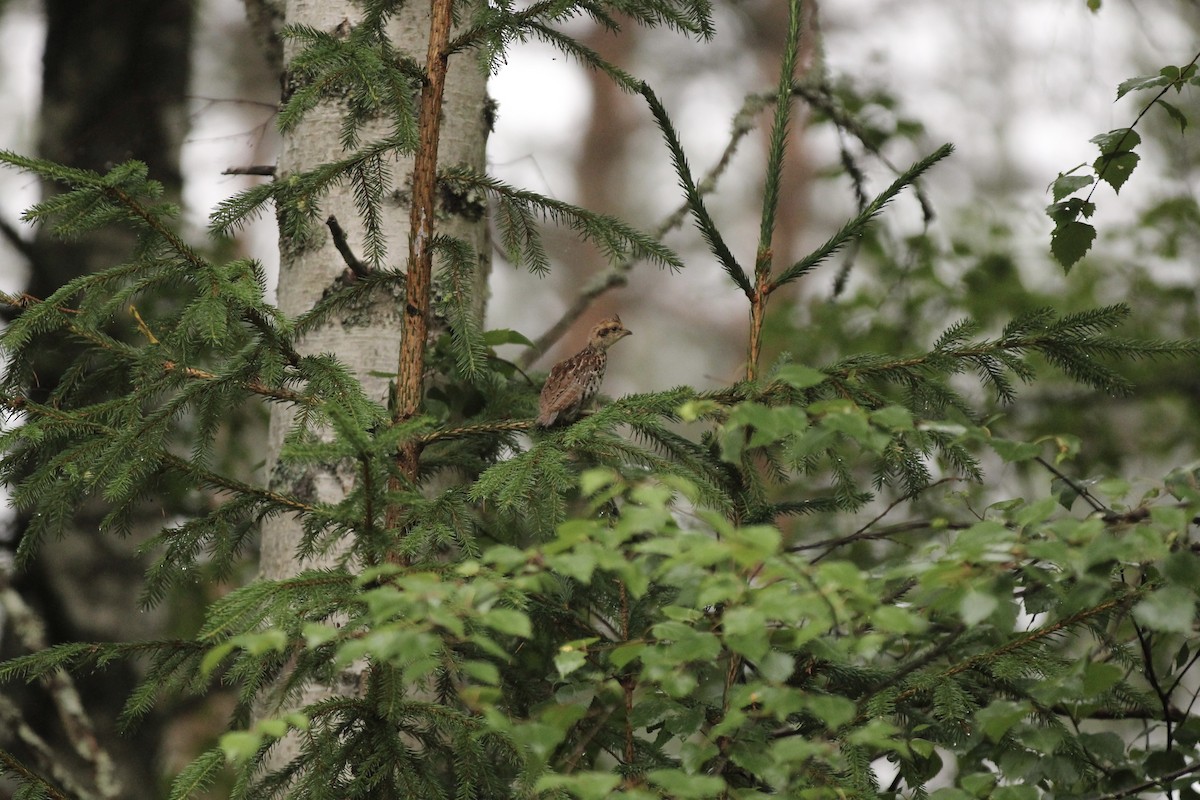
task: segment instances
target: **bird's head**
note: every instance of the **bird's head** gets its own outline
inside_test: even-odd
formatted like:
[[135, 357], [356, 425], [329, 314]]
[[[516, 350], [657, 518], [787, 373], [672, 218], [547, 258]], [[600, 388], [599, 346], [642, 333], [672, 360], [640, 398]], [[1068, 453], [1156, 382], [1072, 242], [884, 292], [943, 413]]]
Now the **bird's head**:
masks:
[[632, 333], [622, 323], [618, 315], [604, 320], [595, 325], [589, 336], [589, 345], [599, 349], [606, 350], [618, 341]]

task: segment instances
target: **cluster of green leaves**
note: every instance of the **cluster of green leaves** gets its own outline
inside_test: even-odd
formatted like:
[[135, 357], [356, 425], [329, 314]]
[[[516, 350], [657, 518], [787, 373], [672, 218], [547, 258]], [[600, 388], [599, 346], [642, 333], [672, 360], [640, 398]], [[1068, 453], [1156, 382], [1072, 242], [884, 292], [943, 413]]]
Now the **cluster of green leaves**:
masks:
[[[1096, 236], [1095, 226], [1080, 220], [1092, 217], [1096, 209], [1092, 196], [1099, 182], [1108, 183], [1117, 194], [1129, 178], [1140, 160], [1136, 149], [1141, 143], [1141, 137], [1134, 128], [1152, 107], [1161, 107], [1184, 132], [1188, 120], [1182, 111], [1164, 98], [1172, 88], [1178, 95], [1185, 87], [1200, 86], [1198, 71], [1199, 52], [1190, 62], [1182, 66], [1166, 66], [1156, 75], [1133, 77], [1121, 83], [1117, 91], [1117, 100], [1132, 92], [1157, 90], [1156, 94], [1144, 107], [1130, 126], [1099, 134], [1090, 140], [1099, 147], [1100, 155], [1091, 165], [1081, 165], [1060, 174], [1050, 186], [1054, 203], [1045, 209], [1055, 225], [1051, 237], [1051, 250], [1056, 260], [1068, 270], [1090, 250]], [[1073, 196], [1087, 187], [1092, 187], [1085, 197]]]
[[[688, 387], [619, 399], [567, 428], [521, 436], [534, 404], [532, 387], [488, 350], [521, 334], [470, 330], [469, 251], [447, 236], [438, 239], [452, 328], [426, 361], [440, 375], [419, 418], [397, 423], [334, 356], [299, 356], [298, 337], [356, 304], [404, 285], [403, 272], [381, 269], [387, 252], [378, 223], [390, 185], [389, 158], [414, 148], [411, 95], [422, 74], [381, 35], [394, 3], [370, 2], [362, 26], [344, 37], [298, 28], [287, 32], [303, 44], [282, 124], [292, 125], [323, 96], [345, 99], [344, 157], [236, 197], [216, 212], [214, 229], [230, 231], [273, 200], [292, 245], [304, 246], [330, 186], [351, 183], [368, 236], [369, 275], [333, 289], [308, 314], [289, 320], [266, 302], [255, 263], [214, 264], [181, 241], [143, 168], [131, 163], [102, 176], [5, 153], [0, 160], [69, 187], [27, 214], [69, 235], [115, 223], [142, 233], [131, 261], [72, 283], [45, 300], [8, 299], [25, 309], [0, 341], [13, 366], [0, 388], [23, 424], [4, 432], [1, 476], [34, 521], [22, 557], [87, 501], [108, 503], [104, 529], [121, 532], [137, 505], [164, 488], [194, 496], [193, 513], [147, 545], [156, 557], [145, 598], [152, 603], [204, 562], [216, 577], [232, 571], [264, 516], [291, 513], [305, 524], [299, 556], [334, 548], [346, 558], [326, 570], [245, 585], [213, 604], [192, 640], [60, 646], [0, 665], [0, 679], [37, 679], [126, 657], [147, 657], [146, 677], [125, 711], [132, 724], [163, 695], [236, 687], [234, 728], [175, 779], [172, 798], [196, 796], [232, 766], [235, 797], [826, 797], [923, 796], [953, 754], [957, 768], [936, 793], [942, 800], [1186, 789], [1200, 734], [1186, 712], [1185, 680], [1196, 659], [1196, 560], [1186, 533], [1200, 503], [1189, 469], [1132, 502], [1117, 481], [1086, 486], [1061, 476], [1052, 493], [974, 507], [971, 494], [937, 498], [938, 513], [889, 527], [856, 517], [872, 502], [929, 500], [941, 480], [981, 481], [985, 457], [1011, 464], [1041, 463], [1042, 443], [1002, 440], [980, 421], [976, 387], [1006, 403], [1048, 363], [1092, 392], [1120, 393], [1128, 384], [1105, 360], [1198, 354], [1195, 343], [1116, 335], [1128, 309], [1031, 310], [1003, 323], [991, 307], [898, 354], [893, 340], [804, 358], [779, 357], [764, 378], [701, 394]], [[705, 36], [711, 28], [706, 1], [479, 3], [453, 47], [501, 54], [508, 42], [535, 35], [558, 44], [647, 98], [700, 232], [734, 289], [762, 308], [774, 288], [802, 278], [854, 243], [880, 248], [868, 224], [949, 151], [943, 147], [903, 172], [811, 255], [776, 270], [769, 257], [780, 175], [770, 175], [753, 270], [744, 267], [707, 211], [668, 113], [652, 91], [550, 26], [580, 14], [615, 26], [615, 13]], [[678, 268], [676, 255], [626, 224], [453, 167], [442, 175], [447, 194], [493, 200], [506, 253], [537, 272], [551, 265], [538, 237], [538, 217], [569, 225], [614, 258], [637, 257]], [[228, 409], [257, 401], [290, 404], [297, 413], [277, 470], [342, 465], [355, 476], [353, 489], [335, 504], [263, 489], [213, 468], [214, 440]], [[30, 401], [29, 352], [67, 336], [85, 348], [47, 402]], [[799, 34], [799, 2], [794, 2], [768, 160], [782, 164]], [[397, 447], [423, 444], [420, 480], [409, 484], [396, 468]], [[384, 113], [394, 122], [385, 139], [361, 144], [362, 123]], [[292, 736], [300, 753], [283, 766], [269, 761], [274, 746]], [[303, 689], [317, 682], [343, 691], [306, 703]], [[138, 346], [110, 334], [114, 325], [137, 331]]]

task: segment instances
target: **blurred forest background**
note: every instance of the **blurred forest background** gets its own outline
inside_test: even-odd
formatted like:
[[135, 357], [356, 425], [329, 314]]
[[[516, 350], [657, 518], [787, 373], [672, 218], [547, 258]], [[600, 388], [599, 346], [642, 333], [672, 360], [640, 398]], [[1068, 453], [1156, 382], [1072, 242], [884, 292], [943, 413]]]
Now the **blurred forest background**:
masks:
[[[1188, 0], [1106, 0], [1096, 12], [1083, 0], [841, 0], [808, 4], [820, 35], [804, 54], [805, 96], [795, 128], [779, 225], [794, 258], [825, 239], [855, 212], [856, 188], [885, 186], [894, 176], [890, 165], [906, 165], [941, 142], [954, 142], [958, 153], [923, 182], [923, 203], [907, 195], [858, 247], [773, 306], [768, 347], [810, 364], [861, 349], [901, 352], [967, 315], [996, 324], [1043, 304], [1065, 311], [1117, 301], [1134, 306], [1130, 335], [1195, 338], [1200, 218], [1196, 135], [1155, 109], [1140, 126], [1142, 163], [1117, 198], [1107, 186], [1097, 189], [1099, 239], [1088, 257], [1067, 274], [1049, 256], [1048, 186], [1058, 174], [1097, 157], [1091, 136], [1131, 124], [1147, 98], [1136, 93], [1114, 104], [1119, 82], [1190, 60], [1200, 39], [1200, 5]], [[245, 14], [262, 10], [251, 0], [0, 0], [0, 147], [97, 170], [137, 157], [185, 204], [191, 239], [202, 248], [234, 248], [271, 266], [276, 262], [274, 219], [262, 219], [238, 241], [214, 243], [204, 233], [208, 213], [219, 200], [266, 177], [225, 173], [273, 163], [279, 82], [269, 48], [256, 40]], [[684, 276], [671, 278], [643, 265], [608, 275], [605, 261], [569, 233], [547, 240], [555, 269], [547, 280], [509, 269], [496, 252], [487, 328], [513, 328], [535, 340], [561, 320], [588, 285], [610, 285], [538, 367], [577, 347], [592, 320], [616, 311], [635, 334], [612, 359], [606, 392], [657, 391], [685, 381], [701, 389], [733, 380], [743, 368], [745, 313], [691, 227], [674, 225], [664, 238], [689, 264]], [[656, 230], [680, 207], [680, 193], [645, 104], [535, 42], [516, 48], [491, 86], [497, 118], [489, 146], [490, 171], [503, 180]], [[621, 37], [575, 29], [591, 47], [652, 83], [674, 115], [696, 173], [704, 173], [731, 153], [708, 205], [742, 253], [754, 248], [767, 116], [753, 98], [775, 82], [786, 5], [772, 0], [718, 1], [718, 39], [702, 49], [679, 37], [631, 29]], [[1083, 442], [1071, 472], [1081, 482], [1112, 475], [1154, 478], [1197, 459], [1199, 378], [1193, 363], [1124, 366], [1137, 388], [1132, 397], [1081, 401], [1085, 389], [1047, 382], [997, 412], [996, 429], [1015, 438], [1068, 433]], [[182, 598], [143, 614], [136, 605], [140, 567], [115, 549], [137, 546], [92, 536], [49, 547], [15, 585], [46, 621], [49, 640], [132, 639], [195, 625], [201, 598]], [[0, 172], [0, 289], [39, 296], [129, 247], [128, 240], [57, 243], [18, 223], [21, 211], [40, 198], [44, 187], [23, 174]], [[163, 712], [123, 746], [161, 757], [117, 761], [142, 764], [148, 773], [125, 783], [148, 792], [199, 747], [222, 710], [208, 706]], [[116, 714], [135, 678], [112, 668], [87, 693]], [[993, 490], [1053, 479], [1009, 466], [991, 472]], [[12, 606], [0, 607], [0, 641], [11, 647]], [[1187, 92], [1171, 101], [1195, 120], [1197, 99]], [[837, 114], [861, 135], [853, 138], [829, 122]], [[51, 377], [60, 359], [47, 352], [41, 371]]]

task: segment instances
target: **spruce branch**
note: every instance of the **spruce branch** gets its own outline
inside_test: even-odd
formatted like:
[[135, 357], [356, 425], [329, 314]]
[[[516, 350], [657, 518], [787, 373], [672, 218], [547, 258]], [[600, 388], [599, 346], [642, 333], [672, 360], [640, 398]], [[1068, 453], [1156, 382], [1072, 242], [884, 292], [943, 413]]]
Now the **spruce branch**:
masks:
[[[159, 465], [189, 476], [198, 483], [242, 496], [256, 498], [283, 511], [302, 512], [313, 512], [313, 506], [286, 495], [260, 488], [204, 468], [160, 447], [150, 447], [144, 457], [143, 469], [155, 469]], [[24, 411], [36, 419], [41, 418], [60, 423], [69, 431], [87, 435], [83, 440], [108, 445], [126, 440], [128, 432], [99, 421], [88, 419], [88, 409], [63, 410], [18, 397], [18, 402], [10, 401], [10, 407]], [[120, 486], [110, 483], [106, 490], [114, 500], [120, 497]], [[99, 473], [114, 468], [111, 462], [95, 463], [95, 468]], [[48, 476], [52, 484], [63, 480], [55, 473], [53, 461], [47, 466], [53, 472]], [[31, 499], [39, 503], [47, 495], [41, 494]], [[119, 453], [108, 452], [106, 456], [119, 457]], [[89, 482], [97, 482], [99, 477], [90, 477]], [[100, 405], [96, 410], [103, 410], [108, 405]], [[23, 434], [19, 427], [14, 435]], [[23, 540], [21, 549], [27, 549]]]
[[[131, 358], [137, 351], [126, 344], [103, 334], [90, 327], [75, 322], [72, 318], [80, 313], [77, 309], [59, 305], [54, 310], [64, 316], [66, 329], [82, 341], [123, 358]], [[238, 381], [239, 387], [250, 393], [275, 401], [308, 404], [313, 401], [309, 398], [285, 388], [269, 386], [258, 380]], [[199, 381], [223, 381], [227, 378], [199, 368], [183, 366], [170, 359], [165, 359], [160, 362], [162, 370], [167, 373], [178, 373]], [[14, 296], [0, 291], [0, 305], [25, 310], [41, 305], [44, 301], [26, 293]], [[17, 409], [23, 406], [25, 398], [18, 396], [9, 396], [6, 401], [9, 408]]]
[[306, 513], [315, 511], [315, 507], [296, 498], [269, 490], [257, 487], [200, 467], [186, 459], [168, 452], [162, 452], [160, 456], [164, 464], [190, 477], [201, 484], [238, 495], [254, 497], [286, 511]]
[[765, 174], [758, 245], [756, 250], [754, 272], [754, 290], [750, 297], [750, 323], [746, 378], [751, 381], [756, 379], [760, 354], [762, 333], [771, 287], [771, 277], [773, 261], [773, 239], [783, 176], [783, 163], [790, 130], [791, 92], [798, 60], [801, 16], [800, 0], [790, 0], [788, 7], [788, 28], [784, 44]]
[[27, 767], [18, 759], [6, 750], [0, 748], [0, 774], [7, 773], [22, 781], [34, 797], [42, 796], [57, 800], [90, 800], [91, 794], [85, 789], [78, 785], [54, 756], [52, 749], [19, 715], [16, 709], [6, 698], [0, 697], [0, 719], [24, 744], [30, 748], [45, 770], [51, 773], [64, 790]]
[[[851, 135], [860, 143], [862, 147], [893, 173], [899, 175], [902, 171], [882, 150], [879, 145], [879, 137], [869, 131], [841, 104], [834, 99], [826, 76], [822, 75], [817, 82], [799, 81], [792, 86], [792, 93], [829, 118], [838, 129]], [[913, 184], [913, 192], [921, 207], [923, 216], [926, 221], [932, 220], [934, 216], [932, 205], [921, 184], [918, 182]], [[862, 192], [859, 188], [860, 179], [854, 175], [855, 169], [847, 168], [854, 179], [857, 191]], [[860, 206], [865, 207], [866, 199], [860, 196]], [[846, 161], [844, 156], [843, 161], [845, 167]]]
[[[518, 363], [525, 369], [553, 347], [579, 318], [583, 316], [596, 300], [609, 291], [626, 285], [629, 273], [639, 260], [631, 257], [610, 266], [607, 270], [597, 276], [579, 293], [557, 321], [534, 341], [534, 346], [521, 355]], [[697, 191], [702, 196], [712, 193], [731, 162], [742, 140], [755, 129], [755, 118], [769, 100], [769, 96], [749, 94], [734, 117], [729, 138], [720, 156], [697, 185]], [[689, 203], [685, 200], [652, 230], [653, 239], [660, 240], [683, 223], [688, 215]]]
[[501, 420], [490, 422], [486, 422], [452, 428], [437, 429], [420, 438], [423, 444], [430, 444], [435, 442], [474, 436], [488, 436], [495, 433], [522, 431], [531, 429], [533, 424], [532, 420]]
[[[64, 167], [39, 159], [28, 158], [6, 151], [0, 151], [0, 161], [69, 187], [72, 191], [51, 198], [26, 212], [26, 218], [43, 220], [59, 215], [58, 229], [63, 235], [93, 229], [114, 222], [128, 222], [160, 243], [192, 273], [213, 279], [214, 271], [211, 265], [176, 233], [164, 220], [178, 213], [178, 208], [160, 203], [152, 205], [142, 201], [158, 198], [163, 186], [146, 178], [146, 166], [140, 162], [130, 161], [115, 167], [104, 175], [92, 171]], [[299, 356], [289, 340], [256, 308], [247, 305], [240, 310], [243, 320], [256, 330], [292, 364], [298, 362]], [[100, 280], [113, 281], [123, 274], [141, 271], [144, 265], [136, 263], [106, 271]], [[97, 277], [84, 276], [68, 286], [74, 286], [74, 292]], [[67, 296], [60, 289], [54, 296]], [[221, 288], [214, 282], [212, 287], [215, 292]]]
[[507, 257], [515, 264], [527, 263], [532, 271], [541, 272], [544, 259], [537, 251], [526, 253], [528, 249], [536, 245], [537, 233], [532, 219], [535, 213], [577, 231], [583, 238], [596, 244], [605, 257], [613, 261], [627, 257], [647, 260], [673, 270], [683, 269], [684, 265], [678, 256], [655, 237], [644, 233], [615, 217], [598, 213], [530, 191], [518, 189], [489, 176], [476, 173], [463, 166], [442, 170], [440, 181], [458, 193], [482, 192], [498, 202], [500, 215], [499, 223]]
[[[1092, 620], [1120, 608], [1128, 606], [1148, 592], [1150, 584], [1143, 585], [1111, 597], [1102, 602], [1082, 609], [1066, 617], [1034, 629], [986, 652], [975, 654], [941, 671], [937, 676], [939, 680], [945, 680], [987, 664], [1003, 656], [1024, 650], [1045, 640], [1056, 636], [1066, 630], [1088, 623]], [[921, 689], [913, 687], [900, 692], [891, 702], [898, 704], [919, 694]]]
[[700, 231], [711, 252], [716, 256], [722, 268], [739, 289], [751, 300], [754, 296], [755, 288], [749, 277], [733, 255], [706, 207], [698, 187], [694, 180], [676, 131], [665, 109], [649, 85], [643, 82], [639, 87], [640, 92], [646, 100], [668, 147], [680, 186], [684, 192], [689, 207]]
[[900, 191], [916, 182], [922, 175], [938, 162], [949, 156], [953, 151], [953, 145], [945, 144], [907, 169], [886, 189], [874, 198], [870, 204], [813, 252], [797, 262], [771, 281], [768, 291], [772, 291], [804, 275], [852, 241], [860, 237], [869, 224]]
[[442, 255], [445, 292], [440, 293], [437, 302], [440, 311], [449, 322], [450, 338], [459, 372], [469, 381], [479, 380], [484, 375], [487, 352], [482, 327], [477, 317], [473, 296], [474, 279], [479, 263], [473, 247], [465, 240], [437, 233], [431, 246]]
[[757, 283], [762, 284], [764, 280], [763, 275], [769, 275], [772, 261], [772, 245], [781, 190], [784, 157], [790, 132], [791, 102], [791, 90], [795, 77], [799, 52], [800, 28], [800, 0], [788, 0], [788, 25], [785, 37], [778, 84], [774, 100], [775, 105], [771, 132], [768, 144], [758, 244], [755, 265]]

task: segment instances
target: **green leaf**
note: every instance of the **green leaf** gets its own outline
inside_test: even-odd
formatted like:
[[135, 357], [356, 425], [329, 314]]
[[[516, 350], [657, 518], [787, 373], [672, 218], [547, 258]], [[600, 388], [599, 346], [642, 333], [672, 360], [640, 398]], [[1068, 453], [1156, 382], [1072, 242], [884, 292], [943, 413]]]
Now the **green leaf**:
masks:
[[902, 406], [892, 405], [871, 412], [870, 419], [877, 426], [891, 432], [911, 431], [915, 428], [912, 411]]
[[1190, 590], [1173, 585], [1157, 590], [1134, 607], [1133, 614], [1137, 620], [1152, 630], [1168, 633], [1190, 634], [1195, 620], [1195, 596]]
[[1167, 81], [1160, 75], [1155, 75], [1151, 76], [1140, 76], [1128, 79], [1120, 83], [1117, 90], [1117, 99], [1119, 100], [1129, 92], [1159, 87], [1166, 85]]
[[1171, 118], [1179, 124], [1181, 134], [1185, 132], [1187, 124], [1187, 117], [1176, 106], [1160, 98], [1157, 104], [1166, 111]]
[[1124, 673], [1122, 668], [1110, 663], [1096, 662], [1089, 662], [1084, 666], [1083, 689], [1085, 696], [1090, 697], [1102, 694], [1110, 689], [1120, 681]]
[[827, 380], [828, 376], [816, 369], [798, 364], [788, 364], [781, 367], [775, 374], [776, 378], [798, 390], [802, 390], [819, 385]]
[[264, 737], [262, 733], [254, 731], [234, 731], [223, 734], [219, 740], [219, 746], [228, 761], [237, 762], [248, 760], [254, 756], [263, 742]]
[[1189, 590], [1196, 588], [1197, 584], [1197, 577], [1200, 573], [1200, 557], [1188, 550], [1182, 550], [1171, 553], [1163, 564], [1163, 574], [1171, 583]]
[[1113, 155], [1118, 153], [1129, 152], [1141, 142], [1140, 135], [1131, 128], [1119, 128], [1096, 136], [1088, 140], [1098, 145], [1102, 155]]
[[640, 657], [642, 653], [646, 648], [646, 644], [639, 642], [633, 642], [620, 645], [608, 652], [608, 658], [611, 664], [618, 669], [621, 669], [634, 660]]
[[882, 631], [899, 635], [918, 634], [927, 629], [929, 623], [923, 616], [908, 609], [890, 605], [883, 605], [871, 611], [871, 620], [875, 627]]
[[1007, 463], [1018, 463], [1034, 459], [1040, 454], [1042, 449], [1041, 445], [1035, 443], [1014, 441], [998, 438], [988, 439], [988, 443], [997, 454]]
[[534, 343], [521, 333], [515, 330], [509, 329], [494, 329], [483, 332], [483, 342], [485, 346], [492, 347], [508, 344], [517, 344], [529, 347], [533, 347]]
[[523, 612], [515, 609], [503, 608], [493, 608], [480, 615], [479, 621], [484, 625], [505, 634], [527, 638], [532, 637], [532, 630], [529, 617]]
[[535, 784], [534, 791], [539, 793], [563, 790], [582, 800], [606, 800], [622, 781], [621, 775], [611, 772], [588, 772], [580, 771], [568, 775], [553, 773], [542, 775]]
[[1094, 162], [1094, 168], [1099, 178], [1111, 186], [1118, 193], [1130, 176], [1140, 160], [1137, 153], [1124, 151], [1110, 155], [1103, 155]]
[[851, 722], [857, 714], [857, 708], [854, 702], [844, 697], [833, 695], [809, 694], [804, 699], [804, 705], [810, 712], [824, 723], [828, 729], [835, 730]]
[[1051, 239], [1051, 251], [1055, 258], [1067, 271], [1084, 256], [1091, 247], [1096, 235], [1095, 228], [1089, 224], [1075, 221], [1054, 228]]
[[966, 626], [973, 626], [987, 619], [999, 606], [999, 601], [994, 595], [970, 589], [963, 597], [959, 604], [959, 614]]
[[1018, 702], [1003, 700], [997, 700], [992, 702], [986, 707], [976, 712], [975, 716], [976, 724], [988, 739], [994, 742], [999, 742], [1008, 731], [1032, 712], [1032, 705], [1027, 702]]
[[950, 787], [944, 787], [936, 790], [929, 796], [931, 800], [975, 800], [976, 795], [969, 794], [961, 789]]
[[974, 797], [981, 798], [989, 797], [996, 784], [996, 775], [990, 772], [984, 772], [982, 773], [972, 773], [961, 776], [959, 779], [960, 784]]
[[725, 790], [725, 783], [721, 778], [705, 775], [689, 775], [680, 770], [659, 769], [649, 771], [646, 776], [649, 781], [665, 790], [669, 796], [686, 800], [693, 798], [708, 798], [717, 796]]
[[1073, 197], [1052, 204], [1046, 208], [1046, 213], [1054, 221], [1056, 226], [1060, 226], [1068, 222], [1075, 221], [1080, 217], [1089, 218], [1095, 213], [1096, 208], [1095, 204], [1082, 198]]
[[764, 656], [768, 650], [767, 630], [768, 626], [765, 614], [759, 608], [743, 607], [736, 607], [726, 611], [722, 618], [725, 640], [731, 649], [755, 661]]
[[1077, 191], [1092, 184], [1094, 180], [1093, 176], [1089, 175], [1061, 175], [1054, 181], [1051, 188], [1054, 201], [1057, 202]]
[[560, 676], [564, 677], [581, 668], [587, 663], [586, 652], [581, 648], [565, 645], [555, 654], [554, 662]]

